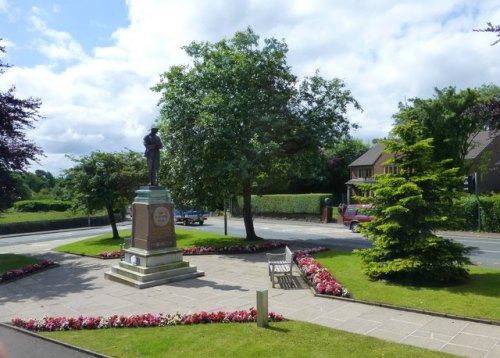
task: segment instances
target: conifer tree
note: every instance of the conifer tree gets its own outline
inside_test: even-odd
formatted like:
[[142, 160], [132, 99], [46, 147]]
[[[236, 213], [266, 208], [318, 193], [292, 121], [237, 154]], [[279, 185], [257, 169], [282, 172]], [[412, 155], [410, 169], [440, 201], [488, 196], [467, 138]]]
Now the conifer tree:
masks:
[[420, 138], [422, 129], [418, 121], [408, 121], [393, 128], [394, 139], [382, 141], [388, 152], [393, 153], [394, 159], [389, 161], [398, 166], [398, 173], [384, 174], [377, 177], [377, 183], [364, 185], [362, 189], [371, 191], [373, 195], [362, 200], [372, 203], [376, 219], [360, 228], [361, 232], [374, 242], [372, 248], [358, 251], [362, 258], [363, 270], [370, 278], [412, 282], [419, 281], [448, 282], [459, 282], [468, 279], [468, 272], [465, 265], [472, 264], [467, 255], [474, 249], [433, 234], [448, 218], [447, 214], [451, 212], [452, 200], [458, 193], [456, 189], [462, 180], [457, 167], [450, 169], [449, 160], [435, 161], [433, 153], [433, 138]]

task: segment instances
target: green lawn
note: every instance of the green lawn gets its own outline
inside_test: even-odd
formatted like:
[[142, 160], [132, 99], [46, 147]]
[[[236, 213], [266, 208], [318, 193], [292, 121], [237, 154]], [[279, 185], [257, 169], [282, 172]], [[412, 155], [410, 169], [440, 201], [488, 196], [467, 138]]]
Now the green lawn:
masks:
[[[243, 239], [238, 237], [225, 236], [221, 234], [208, 233], [196, 230], [176, 228], [177, 247], [181, 248], [185, 247], [200, 246], [233, 246], [249, 243]], [[122, 240], [113, 239], [111, 234], [107, 234], [87, 239], [73, 243], [57, 247], [53, 250], [57, 251], [83, 255], [94, 256], [106, 251], [119, 251]], [[120, 236], [125, 238], [131, 236], [131, 230], [120, 231]], [[265, 242], [265, 240], [256, 240], [251, 242], [254, 244]]]
[[42, 261], [42, 260], [32, 257], [20, 255], [12, 254], [0, 254], [0, 274], [5, 272], [10, 271], [24, 267], [29, 265], [38, 263]]
[[[44, 221], [75, 218], [83, 217], [87, 217], [87, 215], [81, 212], [75, 212], [69, 211], [61, 212], [57, 211], [39, 212], [17, 212], [12, 210], [8, 210], [0, 214], [0, 224], [15, 223], [21, 222], [38, 221]], [[104, 214], [100, 213], [99, 216]]]
[[80, 331], [45, 332], [40, 334], [48, 337], [114, 357], [294, 357], [399, 357], [452, 357], [445, 354], [416, 347], [408, 346], [332, 329], [304, 322], [287, 321], [272, 323], [268, 329], [258, 328], [255, 323], [204, 324], [188, 326], [174, 326], [154, 328], [126, 328]]
[[346, 287], [356, 299], [388, 304], [462, 316], [492, 319], [500, 321], [500, 270], [475, 267], [470, 267], [471, 277], [470, 281], [464, 284], [440, 287], [428, 287], [406, 286], [392, 284], [382, 281], [370, 281], [361, 271], [361, 261], [358, 256], [349, 252], [335, 251], [328, 251], [314, 254], [314, 257], [328, 269], [336, 279]]

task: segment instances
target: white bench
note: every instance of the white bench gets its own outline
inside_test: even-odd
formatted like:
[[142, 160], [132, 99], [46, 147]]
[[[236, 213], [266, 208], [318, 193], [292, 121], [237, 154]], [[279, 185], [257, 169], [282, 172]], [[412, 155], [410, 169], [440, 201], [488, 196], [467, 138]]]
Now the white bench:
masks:
[[268, 268], [271, 282], [274, 289], [275, 283], [274, 276], [277, 274], [281, 274], [285, 275], [288, 274], [292, 275], [292, 271], [293, 257], [292, 251], [286, 245], [284, 253], [276, 254], [267, 253], [268, 263]]

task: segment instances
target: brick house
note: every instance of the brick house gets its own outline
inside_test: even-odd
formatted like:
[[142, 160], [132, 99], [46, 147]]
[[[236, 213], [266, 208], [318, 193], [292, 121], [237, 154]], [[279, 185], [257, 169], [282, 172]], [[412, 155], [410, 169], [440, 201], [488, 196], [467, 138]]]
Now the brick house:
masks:
[[465, 157], [465, 166], [467, 169], [467, 174], [470, 175], [477, 171], [478, 175], [478, 191], [483, 194], [500, 193], [500, 134], [486, 131], [482, 131], [475, 136], [473, 142], [474, 144]]
[[[474, 137], [472, 149], [468, 153], [465, 158], [467, 171], [470, 174], [478, 171], [478, 183], [479, 192], [487, 194], [500, 192], [500, 134], [494, 135], [486, 131], [481, 131]], [[375, 182], [375, 175], [395, 172], [398, 168], [394, 165], [384, 165], [385, 162], [392, 157], [392, 154], [384, 153], [384, 146], [381, 144], [376, 144], [349, 165], [351, 179], [345, 183], [347, 187], [347, 204], [354, 203], [353, 196], [362, 194], [355, 186], [360, 183]]]

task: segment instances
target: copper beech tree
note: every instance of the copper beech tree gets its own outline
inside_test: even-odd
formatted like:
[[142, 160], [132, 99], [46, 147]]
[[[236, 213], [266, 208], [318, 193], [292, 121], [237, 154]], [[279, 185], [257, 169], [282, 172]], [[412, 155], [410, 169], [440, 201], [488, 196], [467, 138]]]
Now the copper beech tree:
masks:
[[[41, 100], [37, 98], [31, 98], [21, 99], [16, 96], [15, 87], [13, 86], [5, 91], [0, 91], [0, 210], [10, 206], [19, 195], [17, 186], [16, 173], [24, 172], [31, 161], [35, 161], [43, 152], [41, 148], [27, 138], [24, 130], [33, 128], [35, 122], [40, 118], [39, 111], [41, 104]], [[4, 73], [6, 68], [11, 67], [7, 64], [3, 63], [0, 55], [0, 76]], [[5, 53], [5, 48], [0, 45], [0, 53]]]

